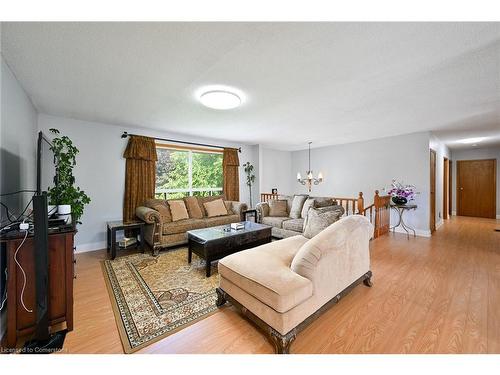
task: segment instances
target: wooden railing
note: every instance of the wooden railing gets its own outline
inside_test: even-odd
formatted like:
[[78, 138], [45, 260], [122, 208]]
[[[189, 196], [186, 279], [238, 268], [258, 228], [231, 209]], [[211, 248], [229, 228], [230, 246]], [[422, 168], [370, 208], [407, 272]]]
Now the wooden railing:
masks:
[[374, 226], [374, 239], [388, 233], [390, 228], [390, 196], [380, 196], [378, 190], [375, 190], [374, 203], [366, 207], [361, 214], [368, 218]]
[[[372, 204], [364, 208], [364, 200], [363, 193], [359, 192], [358, 197], [354, 198], [338, 197], [330, 197], [345, 209], [345, 216], [356, 214], [362, 215], [368, 218], [374, 226], [374, 239], [389, 232], [390, 224], [390, 196], [380, 196], [377, 189], [374, 196], [373, 204]], [[261, 193], [261, 202], [267, 202], [270, 200], [279, 198], [280, 194], [265, 193]]]
[[261, 193], [260, 196], [261, 196], [260, 201], [263, 202], [268, 202], [270, 200], [274, 199], [278, 199], [279, 194], [265, 193]]
[[360, 191], [357, 198], [334, 197], [331, 198], [344, 208], [346, 217], [347, 215], [360, 214], [364, 209], [364, 202], [363, 193]]

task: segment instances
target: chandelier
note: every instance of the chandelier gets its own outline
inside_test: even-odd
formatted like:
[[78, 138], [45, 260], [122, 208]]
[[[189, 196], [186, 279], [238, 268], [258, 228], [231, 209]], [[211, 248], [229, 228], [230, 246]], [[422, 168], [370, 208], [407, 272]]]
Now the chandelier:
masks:
[[323, 177], [321, 172], [318, 173], [318, 177], [314, 179], [313, 172], [311, 169], [311, 143], [313, 142], [308, 142], [308, 153], [309, 165], [308, 170], [306, 173], [306, 177], [302, 178], [300, 173], [301, 172], [297, 173], [297, 181], [303, 185], [307, 185], [309, 193], [310, 191], [311, 193], [312, 184], [317, 185], [323, 181]]

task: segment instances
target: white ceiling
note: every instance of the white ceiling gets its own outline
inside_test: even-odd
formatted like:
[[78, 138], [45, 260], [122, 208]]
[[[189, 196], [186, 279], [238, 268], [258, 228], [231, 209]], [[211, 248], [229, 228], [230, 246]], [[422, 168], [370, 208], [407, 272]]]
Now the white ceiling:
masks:
[[[289, 150], [305, 148], [310, 139], [315, 147], [420, 131], [433, 131], [453, 148], [460, 137], [487, 134], [492, 137], [490, 144], [500, 144], [500, 23], [2, 23], [2, 53], [40, 112], [99, 122], [137, 126], [253, 144], [258, 143]], [[228, 111], [216, 111], [204, 107], [194, 99], [195, 90], [209, 84], [223, 84], [241, 89], [248, 98], [242, 107]]]

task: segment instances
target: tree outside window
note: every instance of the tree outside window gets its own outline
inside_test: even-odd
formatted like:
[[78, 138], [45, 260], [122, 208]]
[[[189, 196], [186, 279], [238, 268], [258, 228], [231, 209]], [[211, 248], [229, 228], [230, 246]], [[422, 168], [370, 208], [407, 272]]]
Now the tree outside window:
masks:
[[186, 196], [203, 196], [220, 195], [222, 192], [223, 181], [222, 164], [222, 153], [216, 152], [206, 152], [194, 150], [180, 150], [171, 148], [157, 147], [157, 154], [158, 158], [156, 166], [156, 198], [163, 199], [180, 199]]

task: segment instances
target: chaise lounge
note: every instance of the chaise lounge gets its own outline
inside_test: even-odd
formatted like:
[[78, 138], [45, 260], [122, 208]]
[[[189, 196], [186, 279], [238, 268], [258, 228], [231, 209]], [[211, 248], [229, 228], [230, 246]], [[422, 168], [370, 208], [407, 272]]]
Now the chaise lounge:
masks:
[[274, 345], [277, 353], [289, 353], [290, 347], [297, 334], [318, 316], [336, 303], [360, 282], [371, 287], [369, 241], [373, 234], [373, 227], [364, 216], [354, 215], [342, 219], [329, 226], [311, 239], [298, 235], [264, 245], [228, 256], [219, 261], [220, 286], [217, 290], [218, 297], [217, 305], [221, 306], [229, 301], [267, 333]]

